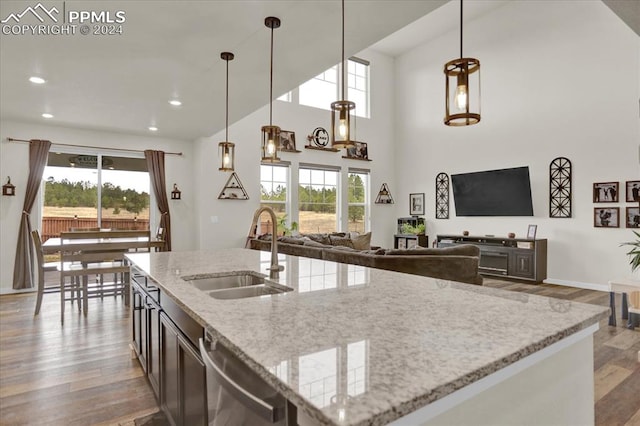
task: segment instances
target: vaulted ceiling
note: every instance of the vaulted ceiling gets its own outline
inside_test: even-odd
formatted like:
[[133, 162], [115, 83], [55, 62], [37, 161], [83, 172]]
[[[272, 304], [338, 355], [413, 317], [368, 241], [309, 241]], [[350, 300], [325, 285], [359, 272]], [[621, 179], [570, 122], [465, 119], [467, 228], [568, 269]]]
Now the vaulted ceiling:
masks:
[[[340, 0], [218, 0], [214, 1], [44, 1], [40, 10], [56, 8], [58, 21], [68, 18], [70, 11], [109, 11], [113, 20], [116, 11], [123, 11], [126, 19], [121, 25], [122, 34], [104, 35], [93, 34], [93, 24], [89, 24], [90, 34], [81, 35], [81, 24], [76, 22], [75, 35], [24, 35], [3, 33], [0, 37], [0, 118], [43, 123], [41, 114], [47, 112], [53, 115], [47, 124], [149, 135], [148, 126], [154, 125], [159, 128], [157, 135], [189, 141], [211, 135], [224, 128], [225, 110], [225, 62], [220, 59], [220, 51], [231, 51], [237, 56], [230, 64], [230, 122], [236, 121], [268, 103], [270, 30], [264, 26], [264, 17], [277, 15], [282, 21], [282, 27], [275, 30], [274, 96], [278, 96], [340, 61]], [[346, 16], [345, 52], [348, 57], [372, 45], [389, 55], [396, 55], [424, 41], [457, 27], [457, 20], [428, 19], [439, 14], [431, 14], [449, 0], [361, 0], [345, 2]], [[16, 32], [15, 26], [42, 24], [32, 12], [18, 16], [30, 7], [37, 8], [37, 1], [1, 1], [0, 18]], [[603, 0], [635, 30], [640, 31], [640, 1]], [[506, 0], [483, 0], [465, 3], [465, 21], [505, 4]], [[27, 80], [34, 75], [46, 78], [47, 84], [35, 85]], [[167, 102], [177, 98], [184, 104], [176, 108]], [[55, 24], [41, 12], [45, 24]]]

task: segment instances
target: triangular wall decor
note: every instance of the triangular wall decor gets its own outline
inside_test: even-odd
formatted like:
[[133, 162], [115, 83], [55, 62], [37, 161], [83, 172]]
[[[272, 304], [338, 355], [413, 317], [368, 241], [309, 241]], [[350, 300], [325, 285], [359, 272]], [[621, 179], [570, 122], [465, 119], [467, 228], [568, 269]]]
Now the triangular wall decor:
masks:
[[375, 202], [377, 204], [394, 204], [394, 201], [386, 183], [383, 183], [380, 189], [376, 199]]
[[249, 199], [248, 195], [243, 186], [239, 178], [235, 172], [233, 172], [226, 183], [219, 195], [218, 199], [248, 200]]

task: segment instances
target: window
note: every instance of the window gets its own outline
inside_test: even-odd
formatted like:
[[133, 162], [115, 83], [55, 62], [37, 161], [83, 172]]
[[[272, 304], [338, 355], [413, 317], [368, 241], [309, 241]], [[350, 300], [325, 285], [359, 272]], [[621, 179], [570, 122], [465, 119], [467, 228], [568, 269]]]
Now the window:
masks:
[[[338, 82], [341, 65], [337, 64], [315, 77], [299, 86], [299, 104], [327, 110], [330, 110], [331, 103], [341, 98], [340, 88]], [[347, 62], [347, 94], [348, 100], [355, 102], [356, 106], [355, 114], [360, 117], [369, 118], [369, 62], [358, 58], [352, 57]]]
[[338, 90], [338, 66], [336, 65], [299, 86], [299, 104], [329, 110], [331, 103], [337, 100]]
[[299, 171], [299, 190], [298, 194], [299, 200], [299, 231], [302, 233], [311, 233], [334, 232], [337, 228], [337, 190], [338, 184], [339, 168], [319, 167], [304, 165], [301, 164]]
[[[279, 219], [286, 218], [288, 211], [288, 182], [289, 170], [288, 166], [276, 165], [261, 165], [260, 183], [261, 197], [261, 206], [266, 206], [272, 208]], [[268, 222], [260, 222], [260, 228], [258, 234], [271, 233], [271, 224]]]
[[129, 230], [137, 229], [144, 230], [149, 229], [150, 181], [144, 158], [137, 158], [110, 156], [99, 154], [81, 154], [49, 152], [48, 163], [43, 175], [44, 202], [43, 211], [42, 236], [45, 240], [71, 228], [107, 228]]
[[353, 231], [363, 233], [368, 230], [369, 193], [368, 188], [369, 175], [368, 171], [350, 169], [348, 175], [348, 231]]

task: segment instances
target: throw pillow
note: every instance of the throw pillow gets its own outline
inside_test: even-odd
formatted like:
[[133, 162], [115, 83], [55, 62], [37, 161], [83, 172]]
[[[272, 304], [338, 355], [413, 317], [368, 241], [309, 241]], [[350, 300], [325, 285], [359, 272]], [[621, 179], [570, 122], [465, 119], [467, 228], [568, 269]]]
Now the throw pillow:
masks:
[[330, 239], [331, 245], [336, 246], [343, 246], [347, 247], [354, 248], [352, 241], [350, 238], [343, 237], [331, 236]]
[[370, 250], [371, 248], [370, 244], [371, 238], [371, 232], [369, 232], [364, 234], [356, 236], [357, 237], [351, 236], [351, 238], [353, 246], [356, 250]]
[[305, 238], [302, 239], [303, 243], [304, 246], [317, 247], [326, 247], [327, 245], [320, 243], [311, 239], [305, 237]]
[[278, 241], [284, 243], [300, 245], [304, 244], [304, 241], [300, 238], [283, 236], [278, 238]]
[[310, 239], [319, 243], [326, 245], [331, 245], [330, 237], [326, 234], [318, 233], [314, 234], [306, 234], [305, 236]]

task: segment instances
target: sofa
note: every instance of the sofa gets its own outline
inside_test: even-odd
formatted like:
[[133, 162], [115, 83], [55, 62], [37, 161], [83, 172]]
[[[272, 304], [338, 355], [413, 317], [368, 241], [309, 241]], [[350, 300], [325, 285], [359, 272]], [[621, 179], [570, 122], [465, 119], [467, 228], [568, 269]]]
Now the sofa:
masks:
[[[480, 253], [478, 247], [464, 244], [443, 248], [386, 249], [368, 246], [367, 233], [360, 236], [350, 236], [344, 233], [335, 233], [331, 234], [309, 234], [292, 237], [278, 237], [278, 252], [284, 254], [314, 258], [406, 273], [473, 284], [482, 285], [483, 280], [478, 270]], [[247, 247], [252, 249], [267, 251], [271, 251], [271, 235], [265, 235], [249, 240]], [[370, 242], [370, 232], [368, 236]]]

